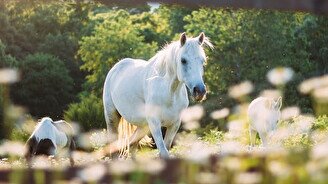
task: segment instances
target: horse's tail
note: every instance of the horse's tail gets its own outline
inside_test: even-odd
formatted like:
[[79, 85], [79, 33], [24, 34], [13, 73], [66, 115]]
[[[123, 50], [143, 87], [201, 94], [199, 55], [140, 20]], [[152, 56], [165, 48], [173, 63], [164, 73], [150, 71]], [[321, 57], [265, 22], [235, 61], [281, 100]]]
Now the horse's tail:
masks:
[[129, 123], [123, 118], [121, 118], [118, 125], [118, 139], [117, 141], [120, 148], [119, 150], [120, 156], [128, 156], [130, 148], [130, 139], [137, 128], [137, 126], [135, 126]]
[[[118, 127], [118, 141], [120, 144], [120, 156], [128, 156], [130, 151], [130, 144], [134, 144], [130, 142], [130, 139], [136, 130], [137, 128], [137, 126], [133, 125], [132, 124], [127, 122], [124, 118], [121, 118]], [[152, 146], [153, 144], [153, 142], [151, 138], [147, 135], [142, 138], [142, 139], [138, 141], [138, 145], [141, 146]]]
[[[129, 155], [130, 151], [130, 144], [132, 144], [135, 142], [131, 143], [130, 140], [131, 138], [135, 132], [137, 128], [137, 126], [133, 125], [132, 124], [127, 122], [124, 118], [121, 118], [118, 125], [118, 133], [117, 140], [109, 145], [109, 150], [107, 151], [111, 154], [116, 153], [114, 152], [119, 152], [119, 157], [123, 156], [125, 157]], [[148, 136], [147, 135], [141, 139], [138, 143], [141, 146], [152, 146], [153, 144], [152, 139]]]

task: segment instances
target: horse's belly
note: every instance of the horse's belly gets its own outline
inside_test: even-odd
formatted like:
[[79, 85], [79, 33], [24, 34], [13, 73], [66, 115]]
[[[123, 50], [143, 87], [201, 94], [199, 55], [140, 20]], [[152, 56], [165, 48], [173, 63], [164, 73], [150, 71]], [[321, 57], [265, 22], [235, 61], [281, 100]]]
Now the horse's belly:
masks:
[[116, 68], [117, 72], [111, 77], [110, 90], [110, 95], [115, 107], [119, 113], [124, 119], [130, 123], [138, 125], [145, 123], [146, 121], [144, 114], [143, 106], [145, 99], [144, 101], [143, 82], [145, 81], [144, 62], [138, 60], [126, 59]]
[[138, 98], [134, 97], [132, 97], [132, 93], [131, 95], [128, 95], [124, 98], [116, 98], [116, 100], [115, 101], [115, 96], [113, 100], [117, 110], [122, 117], [127, 121], [132, 124], [139, 125], [145, 124], [146, 122], [146, 118], [144, 108], [143, 101]]
[[181, 109], [175, 108], [171, 107], [173, 108], [170, 108], [164, 109], [161, 115], [161, 122], [163, 127], [168, 127], [175, 123], [179, 122], [180, 120], [180, 112], [182, 111], [182, 107]]
[[118, 110], [119, 112], [124, 119], [130, 123], [136, 125], [142, 125], [147, 124], [147, 121], [143, 110], [136, 106], [131, 106], [131, 107], [124, 108], [126, 107], [118, 108]]

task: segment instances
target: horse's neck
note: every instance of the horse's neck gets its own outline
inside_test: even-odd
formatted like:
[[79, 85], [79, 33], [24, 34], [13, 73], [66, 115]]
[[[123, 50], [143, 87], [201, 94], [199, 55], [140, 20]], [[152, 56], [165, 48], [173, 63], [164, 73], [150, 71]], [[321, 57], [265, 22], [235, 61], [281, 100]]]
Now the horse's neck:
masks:
[[153, 62], [153, 67], [155, 68], [157, 75], [159, 75], [165, 78], [169, 81], [169, 87], [170, 93], [180, 93], [181, 88], [185, 85], [184, 84], [178, 80], [178, 79], [176, 71], [175, 66], [174, 66], [177, 55], [178, 50], [177, 49], [177, 45], [176, 43], [172, 43], [172, 45], [170, 45], [152, 58], [151, 57], [151, 62]]
[[162, 76], [168, 75], [172, 76], [176, 76], [175, 65], [175, 61], [177, 53], [178, 52], [177, 45], [176, 43], [172, 43], [158, 53], [152, 58], [150, 60], [153, 64], [153, 66], [159, 75]]

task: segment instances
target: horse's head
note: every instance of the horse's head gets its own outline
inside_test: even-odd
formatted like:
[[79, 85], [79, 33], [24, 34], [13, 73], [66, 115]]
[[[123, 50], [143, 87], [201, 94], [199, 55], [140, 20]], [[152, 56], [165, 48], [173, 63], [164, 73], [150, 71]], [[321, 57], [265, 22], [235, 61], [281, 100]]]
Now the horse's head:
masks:
[[192, 94], [196, 101], [200, 101], [204, 99], [206, 95], [206, 87], [203, 80], [204, 68], [206, 61], [206, 56], [203, 47], [204, 43], [209, 46], [212, 47], [211, 43], [207, 39], [204, 33], [201, 33], [198, 37], [192, 38], [187, 38], [185, 33], [182, 33], [180, 37], [180, 47], [181, 45], [179, 57], [177, 57], [177, 76], [179, 81], [185, 83], [191, 94]]

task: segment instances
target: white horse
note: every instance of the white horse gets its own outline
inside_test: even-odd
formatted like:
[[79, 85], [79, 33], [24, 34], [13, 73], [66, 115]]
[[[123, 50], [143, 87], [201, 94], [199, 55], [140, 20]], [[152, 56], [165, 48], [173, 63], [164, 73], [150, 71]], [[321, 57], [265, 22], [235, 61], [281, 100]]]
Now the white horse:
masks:
[[69, 149], [69, 153], [71, 165], [75, 165], [72, 156], [72, 152], [75, 148], [75, 143], [73, 139], [73, 130], [71, 126], [65, 121], [61, 120], [53, 122], [52, 118], [44, 117], [37, 125], [34, 130], [30, 137], [26, 143], [26, 148], [25, 157], [28, 162], [32, 156], [37, 155], [56, 155], [59, 149], [66, 147]]
[[280, 97], [276, 100], [275, 100], [271, 98], [262, 97], [258, 97], [251, 102], [248, 108], [248, 115], [250, 123], [249, 128], [250, 136], [250, 140], [252, 147], [255, 143], [256, 137], [256, 135], [258, 131], [263, 146], [267, 146], [267, 140], [269, 133], [273, 132], [277, 127], [277, 123], [280, 118], [280, 109], [282, 105], [282, 98]]
[[[121, 118], [133, 125], [137, 127], [133, 134], [129, 139], [128, 144], [136, 143], [150, 132], [154, 139], [161, 157], [169, 157], [168, 151], [179, 128], [181, 123], [180, 115], [181, 111], [187, 107], [189, 103], [186, 86], [197, 102], [203, 100], [206, 95], [206, 88], [202, 77], [204, 72], [203, 67], [206, 61], [205, 53], [202, 47], [204, 45], [213, 46], [202, 32], [197, 38], [187, 38], [185, 33], [182, 33], [179, 41], [173, 42], [160, 51], [148, 61], [137, 59], [126, 58], [118, 62], [109, 72], [105, 81], [103, 93], [103, 100], [106, 123], [109, 133], [116, 133], [117, 126]], [[161, 127], [167, 127], [164, 140], [162, 134]], [[124, 134], [128, 133], [126, 129], [122, 133]]]

